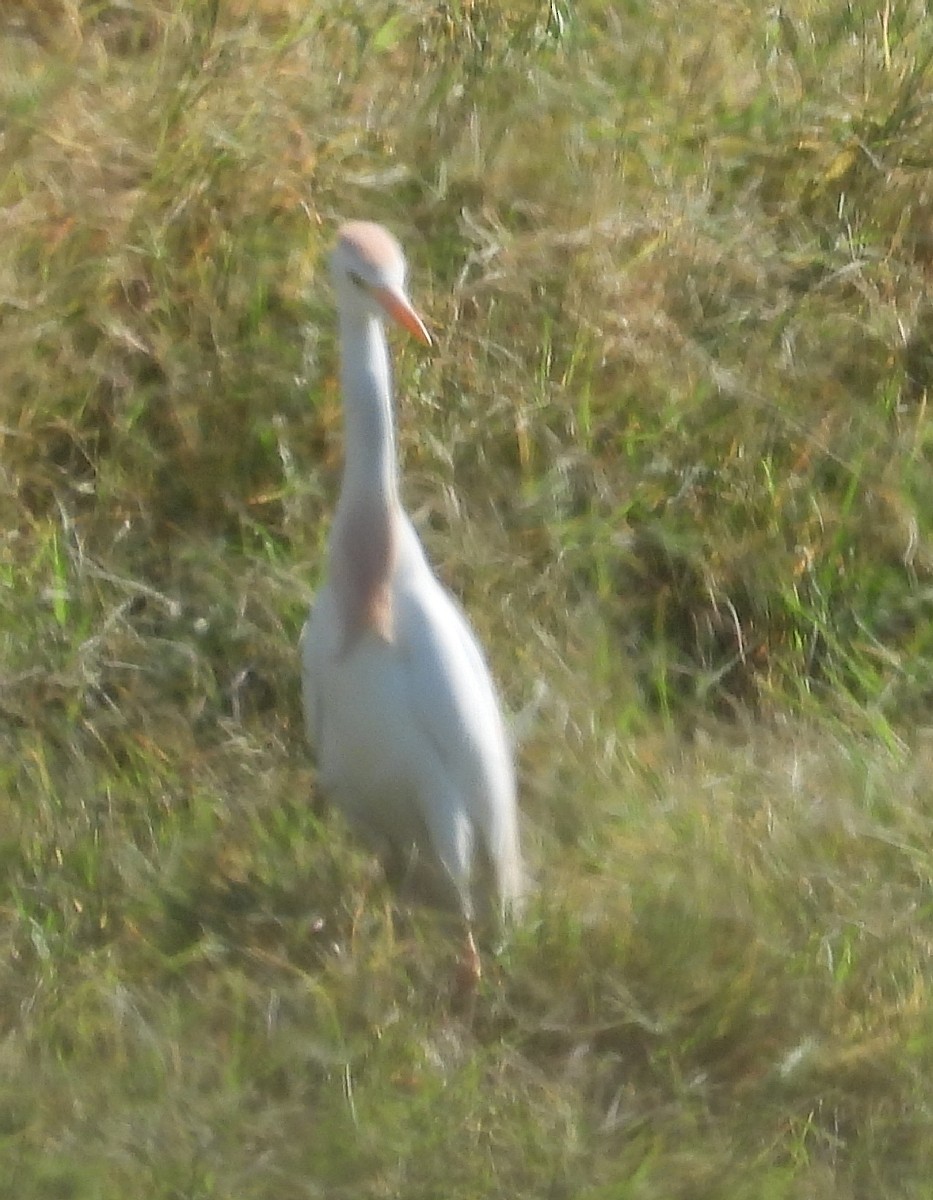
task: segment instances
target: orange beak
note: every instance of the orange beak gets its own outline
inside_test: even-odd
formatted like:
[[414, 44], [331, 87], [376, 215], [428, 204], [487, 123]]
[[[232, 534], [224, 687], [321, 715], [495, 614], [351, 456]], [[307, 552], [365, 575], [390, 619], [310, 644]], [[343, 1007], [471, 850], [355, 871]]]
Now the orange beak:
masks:
[[417, 339], [427, 346], [432, 345], [432, 339], [421, 318], [403, 293], [389, 288], [372, 288], [372, 294], [389, 316]]

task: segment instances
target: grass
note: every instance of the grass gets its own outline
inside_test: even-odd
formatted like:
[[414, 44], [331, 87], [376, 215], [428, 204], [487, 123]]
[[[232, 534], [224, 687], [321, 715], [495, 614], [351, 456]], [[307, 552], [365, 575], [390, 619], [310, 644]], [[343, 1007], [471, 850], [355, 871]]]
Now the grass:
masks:
[[[7, 4], [0, 29], [0, 441], [0, 1182], [20, 1199], [562, 1196], [601, 1200], [922, 1197], [929, 1191], [933, 1002], [931, 991], [931, 517], [933, 41], [923, 4], [902, 0], [761, 8], [728, 4], [239, 2]], [[317, 795], [298, 705], [296, 638], [319, 573], [342, 460], [332, 301], [324, 266], [335, 223], [345, 215], [386, 221], [410, 251], [413, 296], [438, 337], [430, 356], [394, 338], [406, 499], [441, 574], [469, 608], [517, 721], [526, 844], [538, 887], [528, 917], [495, 956], [472, 1013], [457, 1005], [449, 936], [432, 913], [405, 910]]]

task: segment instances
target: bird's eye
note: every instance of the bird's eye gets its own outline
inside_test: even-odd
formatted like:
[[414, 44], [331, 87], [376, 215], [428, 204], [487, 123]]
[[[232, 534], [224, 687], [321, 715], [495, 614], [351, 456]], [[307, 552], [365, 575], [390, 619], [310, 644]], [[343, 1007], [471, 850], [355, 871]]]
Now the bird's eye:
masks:
[[362, 289], [365, 285], [363, 278], [357, 273], [353, 271], [348, 271], [348, 277], [355, 286]]

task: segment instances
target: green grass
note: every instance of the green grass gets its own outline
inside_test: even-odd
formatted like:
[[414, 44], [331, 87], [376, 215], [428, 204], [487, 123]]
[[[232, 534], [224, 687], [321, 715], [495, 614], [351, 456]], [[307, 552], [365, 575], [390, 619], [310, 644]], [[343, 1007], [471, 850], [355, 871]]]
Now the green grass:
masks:
[[[926, 1197], [933, 1172], [933, 942], [931, 521], [933, 33], [921, 2], [822, 4], [370, 3], [48, 2], [7, 5], [0, 21], [0, 1013], [0, 1184], [18, 1200], [564, 1197], [592, 1200], [849, 1200]], [[518, 726], [525, 838], [537, 888], [527, 917], [494, 954], [472, 1011], [455, 994], [451, 933], [435, 913], [406, 910], [317, 795], [299, 713], [296, 638], [320, 572], [342, 456], [327, 248], [341, 217], [384, 220], [410, 252], [413, 296], [437, 337], [430, 355], [394, 337], [405, 497], [440, 572], [472, 613]]]

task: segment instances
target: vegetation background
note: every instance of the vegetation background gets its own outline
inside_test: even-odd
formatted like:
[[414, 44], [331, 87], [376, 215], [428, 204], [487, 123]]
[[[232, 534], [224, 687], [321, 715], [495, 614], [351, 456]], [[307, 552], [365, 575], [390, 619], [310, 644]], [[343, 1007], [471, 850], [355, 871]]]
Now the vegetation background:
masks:
[[[338, 0], [7, 0], [0, 32], [0, 1184], [16, 1200], [514, 1197], [749, 1200], [927, 1197], [933, 1175], [933, 869], [930, 794], [933, 771], [933, 425], [933, 22], [922, 0], [533, 2]], [[450, 940], [430, 912], [406, 912], [316, 794], [300, 721], [295, 641], [317, 579], [341, 464], [341, 423], [326, 256], [337, 220], [351, 215], [385, 221], [410, 252], [413, 296], [438, 336], [433, 354], [395, 340], [405, 497], [442, 576], [470, 609], [517, 722], [527, 849], [539, 885], [529, 916], [489, 965], [472, 1013], [456, 1005]]]

